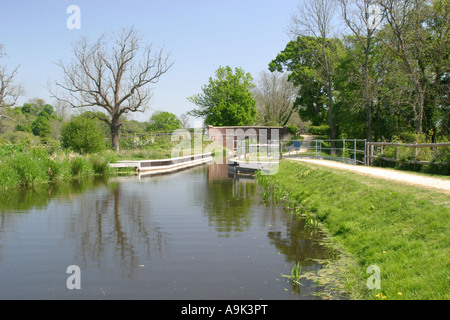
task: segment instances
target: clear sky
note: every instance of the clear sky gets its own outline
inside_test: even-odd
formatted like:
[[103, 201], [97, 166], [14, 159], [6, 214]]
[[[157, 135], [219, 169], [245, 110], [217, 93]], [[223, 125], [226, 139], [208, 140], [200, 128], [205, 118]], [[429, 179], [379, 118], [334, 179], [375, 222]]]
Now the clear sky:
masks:
[[[163, 46], [170, 52], [174, 65], [153, 88], [153, 96], [150, 106], [151, 110], [137, 119], [147, 121], [152, 111], [156, 110], [172, 112], [178, 116], [196, 107], [185, 98], [201, 92], [202, 87], [220, 66], [241, 67], [256, 79], [261, 71], [267, 70], [269, 62], [284, 48], [289, 40], [286, 30], [291, 14], [301, 0], [166, 0], [162, 1], [126, 0], [95, 1], [91, 0], [20, 0], [18, 1], [2, 1], [0, 8], [0, 43], [4, 45], [4, 50], [7, 55], [1, 62], [12, 68], [20, 64], [17, 82], [23, 84], [26, 94], [18, 101], [19, 105], [32, 98], [44, 98], [49, 104], [54, 102], [45, 87], [49, 81], [61, 79], [62, 73], [59, 67], [54, 64], [58, 61], [70, 62], [73, 56], [71, 44], [82, 36], [95, 40], [100, 34], [118, 31], [123, 27], [135, 27], [146, 42], [152, 43], [155, 48]], [[70, 15], [66, 12], [69, 5], [77, 5], [81, 11], [81, 29], [67, 29], [66, 22]]]

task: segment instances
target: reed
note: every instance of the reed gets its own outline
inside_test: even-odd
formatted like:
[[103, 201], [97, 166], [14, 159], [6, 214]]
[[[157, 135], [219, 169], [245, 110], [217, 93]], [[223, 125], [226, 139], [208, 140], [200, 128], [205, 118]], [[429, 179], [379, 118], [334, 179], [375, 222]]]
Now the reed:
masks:
[[43, 147], [15, 146], [0, 146], [0, 191], [5, 191], [20, 188], [32, 188], [59, 181], [83, 177], [98, 175], [107, 175], [113, 172], [108, 165], [115, 157], [108, 153], [81, 156], [81, 155], [70, 153], [69, 151], [59, 150], [55, 152], [49, 152], [49, 150]]
[[298, 262], [292, 267], [291, 274], [291, 279], [294, 283], [299, 284], [301, 273], [301, 268], [302, 268], [299, 262]]

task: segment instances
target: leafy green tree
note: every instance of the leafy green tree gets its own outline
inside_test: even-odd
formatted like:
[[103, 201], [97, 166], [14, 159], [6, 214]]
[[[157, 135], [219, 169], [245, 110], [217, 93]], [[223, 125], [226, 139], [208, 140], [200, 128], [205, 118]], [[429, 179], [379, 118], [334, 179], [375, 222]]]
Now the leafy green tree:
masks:
[[39, 111], [38, 117], [41, 116], [42, 116], [48, 119], [48, 120], [52, 119], [56, 119], [57, 117], [52, 105], [46, 104], [46, 105], [45, 104], [40, 112]]
[[[81, 112], [80, 116], [86, 118], [96, 121], [97, 125], [100, 129], [101, 132], [103, 132], [105, 137], [106, 137], [111, 134], [110, 133], [110, 129], [107, 123], [108, 117], [106, 114], [100, 111], [92, 112], [94, 111], [86, 111], [82, 113]], [[126, 122], [126, 119], [124, 119], [124, 122]]]
[[147, 128], [147, 131], [153, 131], [168, 130], [170, 131], [182, 128], [182, 124], [181, 120], [179, 120], [175, 114], [165, 111], [161, 111], [163, 112], [155, 112], [152, 116], [150, 120], [150, 123]]
[[317, 126], [325, 123], [327, 118], [326, 101], [326, 84], [323, 80], [320, 73], [320, 65], [315, 62], [315, 57], [314, 52], [318, 47], [317, 39], [309, 35], [304, 37], [299, 37], [294, 41], [290, 41], [286, 46], [269, 65], [269, 71], [289, 72], [288, 80], [294, 84], [298, 89], [297, 97], [295, 103], [295, 108], [298, 110], [300, 118], [305, 121], [312, 121], [312, 125]]
[[64, 124], [61, 130], [61, 139], [63, 147], [72, 149], [77, 152], [92, 153], [100, 152], [105, 149], [105, 145], [104, 141], [105, 137], [103, 132], [98, 124], [98, 120], [92, 119], [81, 115], [73, 118], [72, 120]]
[[31, 129], [34, 135], [38, 136], [42, 138], [46, 138], [49, 137], [52, 131], [49, 120], [48, 118], [42, 115], [36, 118], [36, 120], [31, 123]]
[[188, 100], [198, 106], [198, 109], [191, 110], [188, 114], [198, 118], [204, 118], [205, 124], [216, 126], [233, 126], [252, 125], [256, 120], [257, 111], [256, 106], [256, 102], [250, 90], [254, 87], [252, 76], [241, 68], [235, 68], [234, 73], [232, 68], [228, 66], [226, 67], [220, 67], [215, 73], [215, 78], [210, 78], [209, 83], [202, 88], [203, 93], [188, 98]]

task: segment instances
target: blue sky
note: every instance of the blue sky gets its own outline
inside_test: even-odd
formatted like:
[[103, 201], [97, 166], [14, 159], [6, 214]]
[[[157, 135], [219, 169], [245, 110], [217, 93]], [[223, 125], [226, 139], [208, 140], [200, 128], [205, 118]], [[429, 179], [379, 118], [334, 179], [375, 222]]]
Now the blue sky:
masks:
[[[69, 62], [72, 58], [72, 43], [84, 35], [93, 40], [103, 33], [118, 31], [123, 27], [133, 26], [139, 31], [145, 42], [152, 43], [155, 48], [163, 46], [170, 52], [175, 65], [161, 78], [159, 83], [153, 86], [153, 96], [148, 113], [135, 118], [147, 121], [152, 111], [161, 110], [168, 111], [179, 115], [196, 107], [185, 98], [201, 92], [202, 87], [214, 73], [219, 66], [241, 67], [256, 79], [261, 71], [267, 70], [268, 64], [285, 46], [289, 39], [286, 30], [291, 14], [298, 4], [299, 0], [183, 0], [156, 1], [130, 0], [124, 1], [50, 0], [3, 1], [0, 12], [0, 41], [7, 55], [1, 62], [11, 68], [20, 64], [17, 82], [22, 83], [27, 94], [19, 100], [18, 104], [37, 97], [45, 99], [49, 103], [53, 102], [45, 86], [47, 82], [60, 79], [62, 75], [61, 70], [54, 63], [58, 61]], [[71, 16], [65, 12], [70, 5], [78, 5], [81, 11], [81, 30], [69, 30], [66, 26], [66, 20]]]

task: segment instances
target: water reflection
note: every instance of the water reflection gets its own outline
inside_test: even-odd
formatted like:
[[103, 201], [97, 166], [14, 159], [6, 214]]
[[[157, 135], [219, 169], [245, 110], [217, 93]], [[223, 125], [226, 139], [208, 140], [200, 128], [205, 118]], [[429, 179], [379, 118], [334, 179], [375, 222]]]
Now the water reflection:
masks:
[[112, 262], [120, 267], [128, 276], [132, 276], [139, 265], [139, 261], [143, 259], [142, 255], [151, 260], [155, 256], [161, 258], [166, 249], [167, 244], [166, 233], [161, 231], [158, 223], [153, 220], [149, 201], [143, 201], [142, 196], [137, 190], [127, 188], [126, 184], [118, 182], [111, 182], [110, 184], [93, 192], [82, 195], [79, 199], [79, 206], [72, 214], [66, 229], [66, 236], [76, 242], [76, 261], [82, 260], [85, 265], [90, 261], [94, 261], [101, 268]]
[[270, 204], [266, 206], [258, 195], [262, 192], [253, 178], [242, 176], [230, 176], [227, 165], [209, 165], [168, 175], [141, 177], [115, 177], [108, 180], [92, 180], [63, 184], [31, 192], [2, 195], [0, 202], [0, 298], [64, 298], [69, 294], [65, 287], [64, 268], [73, 264], [79, 265], [83, 271], [83, 290], [76, 294], [83, 298], [204, 299], [222, 299], [235, 298], [258, 299], [262, 298], [287, 299], [304, 298], [316, 289], [311, 285], [285, 293], [286, 282], [276, 281], [282, 273], [288, 273], [293, 263], [300, 262], [306, 269], [315, 270], [321, 267], [312, 260], [325, 257], [326, 253], [302, 223], [291, 219], [282, 208]]
[[254, 180], [244, 177], [235, 177], [229, 180], [228, 165], [212, 165], [208, 168], [207, 175], [208, 184], [207, 182], [206, 194], [202, 197], [204, 200], [204, 205], [203, 212], [208, 218], [210, 225], [214, 226], [220, 236], [238, 235], [249, 228], [253, 219], [253, 212], [250, 210], [253, 204], [256, 193], [256, 186]]

